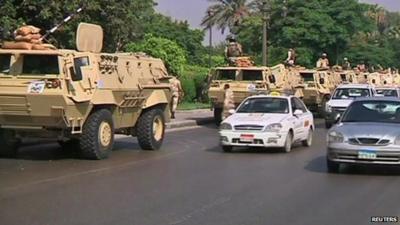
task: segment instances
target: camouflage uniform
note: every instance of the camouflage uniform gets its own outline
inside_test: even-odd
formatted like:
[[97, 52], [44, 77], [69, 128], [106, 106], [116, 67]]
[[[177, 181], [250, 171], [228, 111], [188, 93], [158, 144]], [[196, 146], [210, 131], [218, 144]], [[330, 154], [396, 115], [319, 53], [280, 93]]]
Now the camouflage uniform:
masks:
[[224, 105], [223, 110], [223, 119], [224, 119], [230, 116], [229, 110], [234, 109], [235, 109], [234, 100], [234, 94], [232, 90], [228, 87], [226, 88], [225, 89]]
[[183, 94], [183, 88], [182, 90], [181, 82], [175, 77], [171, 79], [172, 91], [172, 99], [171, 118], [175, 118], [175, 114], [181, 95], [182, 92]]
[[235, 62], [236, 58], [241, 57], [243, 53], [241, 44], [239, 44], [233, 36], [228, 36], [228, 41], [229, 41], [225, 49], [225, 56], [229, 63], [231, 64]]
[[327, 54], [325, 53], [321, 55], [323, 56], [320, 58], [319, 59], [317, 62], [317, 63], [316, 67], [320, 69], [328, 69], [329, 67], [329, 59], [327, 58]]

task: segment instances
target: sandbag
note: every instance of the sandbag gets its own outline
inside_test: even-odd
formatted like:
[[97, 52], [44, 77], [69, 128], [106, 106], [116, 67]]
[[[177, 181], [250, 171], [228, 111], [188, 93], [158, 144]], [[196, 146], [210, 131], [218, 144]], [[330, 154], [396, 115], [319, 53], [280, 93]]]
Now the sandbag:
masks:
[[36, 27], [27, 25], [21, 27], [16, 30], [17, 35], [20, 35], [25, 36], [31, 34], [38, 34], [40, 31], [40, 29]]
[[3, 48], [6, 49], [16, 49], [31, 50], [33, 46], [33, 44], [25, 42], [4, 42], [3, 44]]
[[32, 50], [48, 50], [48, 48], [42, 45], [38, 44], [34, 44], [33, 46], [32, 44]]
[[41, 36], [40, 34], [31, 34], [24, 36], [20, 35], [16, 36], [15, 39], [18, 42], [24, 41], [25, 42], [32, 42], [33, 40], [37, 41], [40, 40]]

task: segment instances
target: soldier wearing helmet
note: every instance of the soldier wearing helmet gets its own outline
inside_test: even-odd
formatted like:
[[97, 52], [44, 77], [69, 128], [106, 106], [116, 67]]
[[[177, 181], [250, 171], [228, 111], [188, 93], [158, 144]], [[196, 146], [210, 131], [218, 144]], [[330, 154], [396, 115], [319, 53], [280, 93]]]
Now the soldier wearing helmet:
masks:
[[228, 61], [230, 61], [235, 58], [240, 57], [241, 57], [243, 53], [241, 44], [238, 43], [233, 35], [228, 35], [227, 40], [228, 41], [227, 45], [225, 49], [225, 56]]
[[327, 58], [327, 54], [325, 53], [323, 53], [317, 62], [316, 68], [317, 67], [319, 69], [329, 69], [329, 59]]
[[351, 65], [347, 57], [346, 56], [343, 60], [342, 67], [343, 70], [350, 70], [351, 69]]

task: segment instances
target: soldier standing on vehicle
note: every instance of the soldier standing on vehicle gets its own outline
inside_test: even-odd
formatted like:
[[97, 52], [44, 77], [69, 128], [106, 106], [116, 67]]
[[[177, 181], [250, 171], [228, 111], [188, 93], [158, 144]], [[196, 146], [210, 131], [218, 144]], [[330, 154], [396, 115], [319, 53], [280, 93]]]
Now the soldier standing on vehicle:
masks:
[[289, 48], [288, 55], [288, 56], [285, 62], [287, 66], [294, 66], [296, 61], [296, 55], [295, 50], [291, 48], [290, 50]]
[[240, 57], [241, 57], [243, 53], [241, 44], [238, 43], [233, 35], [229, 35], [227, 38], [228, 43], [225, 49], [225, 55], [226, 59], [230, 62], [234, 61], [235, 58]]
[[230, 116], [229, 110], [234, 109], [235, 109], [234, 100], [233, 95], [234, 97], [234, 94], [232, 90], [231, 91], [230, 86], [229, 84], [225, 84], [224, 87], [225, 93], [224, 100], [223, 115], [223, 119], [224, 119]]
[[345, 70], [350, 70], [351, 69], [351, 65], [348, 59], [348, 58], [345, 57], [342, 65], [342, 69]]
[[178, 78], [174, 76], [171, 80], [172, 90], [172, 100], [171, 117], [173, 119], [175, 119], [175, 114], [176, 110], [181, 98], [183, 95], [183, 89], [181, 83]]
[[329, 69], [329, 59], [327, 58], [327, 54], [325, 53], [324, 52], [317, 62], [317, 65], [316, 65], [318, 69]]

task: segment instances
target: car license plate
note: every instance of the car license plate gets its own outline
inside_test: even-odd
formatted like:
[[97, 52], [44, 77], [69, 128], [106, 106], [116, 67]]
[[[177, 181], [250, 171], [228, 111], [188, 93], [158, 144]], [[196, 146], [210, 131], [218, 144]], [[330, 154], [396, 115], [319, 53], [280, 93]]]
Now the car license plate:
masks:
[[254, 135], [246, 134], [242, 134], [240, 137], [240, 142], [252, 143], [254, 140]]
[[361, 159], [376, 159], [377, 157], [376, 151], [368, 150], [361, 150], [363, 151], [359, 151], [358, 154], [358, 158]]

